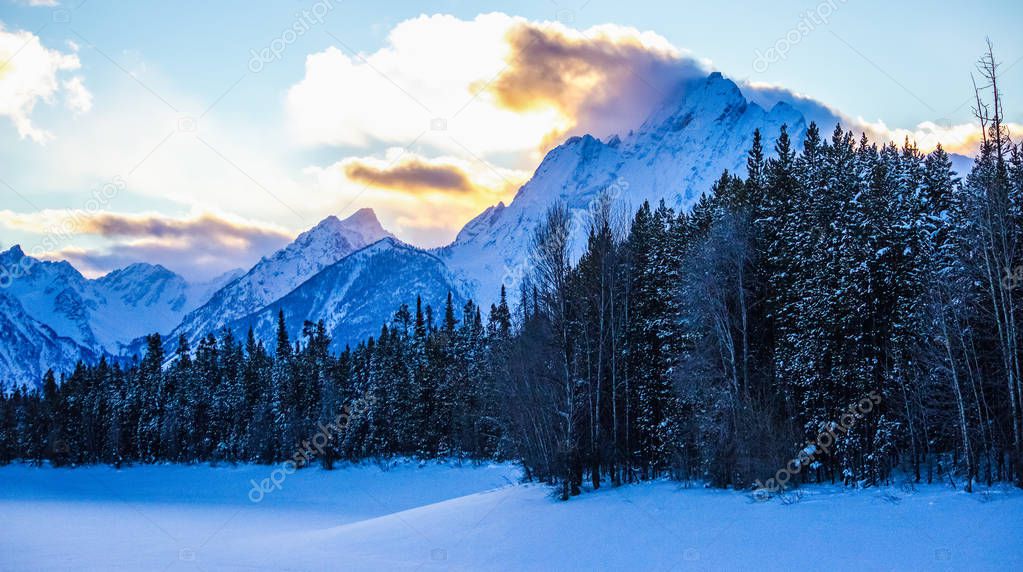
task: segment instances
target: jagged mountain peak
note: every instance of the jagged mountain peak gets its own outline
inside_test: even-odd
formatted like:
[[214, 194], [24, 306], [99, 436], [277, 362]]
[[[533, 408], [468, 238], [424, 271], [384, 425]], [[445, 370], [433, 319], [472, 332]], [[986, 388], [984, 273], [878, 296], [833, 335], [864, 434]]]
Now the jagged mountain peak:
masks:
[[46, 370], [51, 368], [59, 372], [68, 370], [79, 360], [93, 361], [96, 357], [91, 348], [78, 345], [74, 340], [60, 336], [47, 324], [30, 316], [16, 296], [0, 288], [0, 374], [0, 392], [18, 385], [38, 386]]
[[10, 257], [16, 260], [24, 257], [25, 254], [20, 244], [16, 244], [11, 247], [2, 253], [0, 253], [0, 256], [6, 257]]
[[[765, 141], [773, 141], [785, 123], [797, 146], [806, 127], [804, 117], [791, 105], [774, 105], [769, 112], [746, 98], [736, 83], [717, 72], [682, 83], [650, 113], [641, 126], [623, 137], [610, 138], [605, 142], [590, 135], [574, 136], [550, 151], [507, 208], [489, 208], [466, 225], [453, 243], [437, 252], [451, 268], [476, 289], [475, 296], [484, 306], [496, 297], [502, 284], [514, 290], [527, 270], [526, 257], [532, 232], [549, 206], [559, 200], [577, 215], [583, 215], [593, 198], [603, 190], [611, 189], [618, 204], [628, 213], [646, 201], [656, 204], [661, 199], [674, 208], [687, 208], [703, 193], [707, 191], [724, 170], [742, 174], [754, 130], [759, 128]], [[573, 234], [573, 249], [577, 255], [585, 237], [585, 224], [579, 224]]]
[[372, 208], [363, 208], [344, 219], [340, 219], [335, 215], [330, 215], [326, 217], [310, 229], [300, 234], [295, 241], [274, 255], [275, 256], [316, 247], [317, 243], [326, 247], [332, 247], [340, 238], [356, 247], [361, 247], [393, 235], [384, 228]]
[[170, 280], [184, 280], [181, 276], [160, 264], [155, 264], [143, 262], [137, 262], [119, 269], [114, 270], [96, 280], [100, 283], [114, 283], [128, 280], [148, 282]]
[[[21, 263], [23, 272], [11, 277], [24, 283], [51, 279], [55, 276], [81, 283], [86, 280], [76, 268], [65, 260], [45, 260], [36, 258], [25, 253], [20, 244], [16, 244], [0, 254], [0, 262], [6, 266]], [[46, 269], [37, 271], [36, 269]]]
[[[679, 84], [634, 130], [602, 140], [589, 134], [572, 137], [549, 152], [511, 202], [490, 206], [464, 226], [450, 246], [425, 251], [406, 244], [387, 231], [371, 208], [358, 209], [344, 218], [331, 214], [295, 238], [294, 242], [267, 256], [241, 276], [229, 275], [223, 287], [209, 286], [205, 303], [177, 321], [167, 340], [184, 335], [191, 341], [224, 327], [256, 324], [272, 337], [278, 305], [299, 325], [305, 319], [323, 319], [337, 341], [355, 341], [378, 328], [400, 304], [413, 301], [417, 295], [442, 300], [449, 289], [459, 290], [485, 307], [495, 300], [503, 285], [513, 292], [530, 268], [526, 259], [533, 230], [551, 204], [561, 200], [581, 223], [592, 199], [605, 189], [612, 189], [623, 212], [634, 211], [644, 200], [686, 209], [726, 170], [742, 174], [753, 131], [759, 128], [766, 143], [775, 140], [782, 124], [787, 124], [795, 146], [800, 144], [806, 121], [790, 101], [763, 106], [746, 97], [736, 83], [718, 73]], [[76, 281], [71, 265], [65, 273], [54, 263], [45, 263], [38, 274], [53, 277], [24, 290], [19, 298], [30, 313], [44, 317], [57, 333], [89, 347], [99, 347], [89, 330], [76, 331], [102, 297], [63, 287]], [[170, 276], [170, 271], [155, 265], [134, 265], [106, 275], [101, 281], [112, 283], [125, 276], [124, 288], [108, 288], [105, 298], [123, 300], [124, 312], [107, 313], [111, 319], [98, 329], [114, 331], [135, 312], [167, 307], [166, 318], [178, 314], [174, 299], [191, 305], [198, 287], [179, 292], [172, 281], [159, 281], [156, 276]], [[56, 319], [52, 319], [53, 296], [37, 297], [35, 293], [50, 290], [62, 294]], [[586, 242], [584, 222], [573, 233], [573, 251]], [[25, 254], [17, 246], [0, 255], [13, 260]], [[160, 289], [159, 305], [148, 296]], [[105, 346], [112, 336], [98, 341]]]
[[372, 209], [364, 208], [343, 219], [330, 215], [308, 230], [300, 234], [293, 242], [269, 256], [262, 259], [245, 274], [233, 280], [213, 295], [206, 304], [189, 313], [171, 335], [171, 340], [182, 334], [192, 341], [270, 304], [284, 296], [328, 266], [357, 251], [382, 240], [397, 241], [395, 237], [383, 227]]
[[366, 247], [366, 249], [397, 248], [402, 248], [419, 249], [400, 240], [392, 236], [387, 236]]
[[229, 324], [229, 328], [236, 332], [246, 332], [251, 326], [257, 338], [273, 344], [278, 312], [283, 311], [289, 332], [296, 337], [304, 321], [323, 321], [336, 349], [356, 344], [379, 332], [382, 325], [387, 322], [400, 305], [413, 303], [418, 295], [427, 304], [440, 308], [450, 290], [456, 305], [461, 306], [468, 297], [465, 285], [449, 272], [444, 262], [433, 253], [408, 244], [389, 236], [350, 254], [327, 267], [281, 298]]
[[375, 212], [372, 208], [365, 207], [357, 210], [346, 218], [342, 219], [333, 214], [329, 215], [322, 220], [310, 230], [323, 229], [335, 230], [346, 229], [365, 229], [378, 231], [382, 233], [386, 233], [381, 224]]
[[[166, 332], [179, 323], [186, 313], [206, 301], [214, 289], [222, 286], [224, 282], [192, 286], [181, 276], [160, 264], [138, 262], [112, 271], [96, 279], [87, 279], [67, 261], [40, 260], [24, 254], [20, 247], [13, 247], [0, 254], [0, 262], [8, 271], [0, 289], [19, 305], [20, 313], [49, 328], [55, 338], [63, 339], [90, 355], [117, 354], [137, 337], [154, 332]], [[73, 365], [76, 359], [70, 359], [65, 363], [52, 362], [54, 369], [64, 370]], [[44, 343], [45, 336], [36, 341]]]
[[499, 215], [506, 207], [505, 203], [502, 201], [495, 205], [487, 208], [480, 214], [467, 223], [461, 230], [456, 237], [454, 244], [462, 243], [470, 241], [476, 236], [490, 227], [499, 219]]
[[394, 236], [383, 227], [375, 212], [372, 208], [361, 208], [339, 222], [341, 231], [356, 235], [366, 244], [372, 243], [383, 238], [394, 238]]
[[341, 222], [345, 227], [354, 228], [376, 232], [383, 234], [389, 234], [384, 229], [373, 209], [368, 207], [364, 208], [360, 208]]

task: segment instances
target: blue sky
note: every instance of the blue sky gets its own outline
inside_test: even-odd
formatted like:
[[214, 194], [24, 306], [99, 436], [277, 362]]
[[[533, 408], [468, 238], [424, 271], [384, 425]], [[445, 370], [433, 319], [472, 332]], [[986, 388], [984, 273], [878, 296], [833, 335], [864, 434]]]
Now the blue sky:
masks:
[[[972, 93], [969, 75], [988, 35], [1004, 65], [1003, 86], [1010, 122], [1023, 123], [1023, 44], [1019, 32], [1023, 6], [1017, 2], [949, 3], [856, 1], [742, 3], [610, 1], [438, 2], [291, 1], [271, 3], [62, 1], [52, 6], [0, 0], [0, 62], [0, 178], [0, 244], [22, 243], [30, 253], [68, 258], [91, 275], [137, 259], [155, 260], [196, 278], [251, 261], [329, 214], [344, 215], [366, 205], [375, 208], [386, 226], [408, 241], [430, 246], [449, 241], [465, 221], [488, 204], [509, 199], [549, 146], [570, 133], [628, 128], [596, 116], [586, 93], [611, 92], [640, 116], [649, 101], [625, 74], [606, 70], [624, 62], [637, 70], [652, 62], [692, 61], [699, 70], [716, 69], [735, 80], [776, 85], [822, 102], [881, 136], [899, 137], [930, 120], [946, 145], [967, 137]], [[599, 48], [578, 53], [589, 71], [565, 84], [576, 87], [551, 93], [527, 67], [510, 65], [508, 54], [528, 47], [505, 40], [508, 29], [540, 29], [551, 42], [593, 41]], [[252, 61], [264, 49], [277, 51], [266, 61]], [[430, 129], [434, 119], [446, 121], [445, 132]], [[53, 73], [29, 73], [48, 66]]]

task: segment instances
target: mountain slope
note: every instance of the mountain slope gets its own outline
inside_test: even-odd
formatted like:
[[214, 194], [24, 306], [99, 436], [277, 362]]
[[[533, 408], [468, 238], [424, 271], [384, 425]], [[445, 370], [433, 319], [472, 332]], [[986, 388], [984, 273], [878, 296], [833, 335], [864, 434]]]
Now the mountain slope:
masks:
[[[278, 309], [283, 309], [293, 336], [304, 321], [323, 319], [339, 346], [374, 334], [402, 303], [412, 303], [419, 294], [436, 307], [450, 289], [480, 302], [484, 309], [497, 298], [502, 282], [513, 291], [528, 268], [526, 257], [532, 231], [550, 205], [560, 199], [576, 213], [578, 222], [572, 235], [577, 255], [585, 238], [585, 212], [603, 188], [615, 188], [624, 212], [631, 213], [643, 202], [664, 200], [673, 207], [688, 207], [726, 170], [744, 172], [746, 155], [755, 129], [760, 129], [766, 142], [773, 141], [786, 123], [797, 145], [806, 127], [804, 117], [790, 105], [781, 102], [768, 110], [747, 101], [736, 84], [716, 73], [683, 85], [649, 116], [642, 126], [623, 137], [602, 141], [590, 136], [575, 137], [549, 152], [533, 175], [509, 205], [499, 204], [484, 211], [465, 226], [451, 245], [433, 250], [434, 257], [391, 240], [374, 246], [365, 253], [357, 252], [363, 245], [338, 236], [339, 230], [358, 217], [360, 226], [382, 236], [387, 234], [367, 208], [343, 222], [331, 216], [215, 295], [208, 304], [190, 314], [167, 342], [174, 345], [178, 333], [193, 341], [228, 324], [240, 335], [251, 325], [260, 339], [273, 341]], [[410, 268], [429, 268], [429, 276], [417, 276]]]
[[5, 293], [18, 300], [23, 312], [36, 320], [49, 326], [57, 335], [71, 339], [77, 344], [96, 350], [100, 349], [100, 344], [91, 326], [91, 318], [101, 304], [101, 296], [90, 287], [88, 280], [66, 261], [42, 261], [25, 255], [20, 246], [16, 245], [0, 255], [0, 264], [9, 278], [5, 283]]
[[185, 279], [160, 265], [137, 263], [95, 279], [88, 279], [66, 261], [44, 261], [27, 256], [18, 245], [0, 254], [0, 267], [6, 270], [3, 290], [18, 301], [27, 315], [51, 328], [58, 336], [65, 337], [95, 353], [119, 353], [127, 343], [146, 333], [168, 330], [176, 325], [188, 312], [206, 301], [211, 294], [236, 274], [230, 273], [203, 284], [189, 284]]
[[765, 142], [774, 141], [784, 123], [798, 145], [807, 126], [801, 113], [783, 101], [769, 110], [748, 102], [736, 84], [718, 73], [687, 83], [655, 110], [638, 130], [605, 142], [589, 136], [575, 137], [549, 152], [533, 175], [509, 205], [500, 204], [483, 212], [463, 228], [452, 244], [436, 251], [454, 272], [472, 284], [476, 296], [485, 306], [495, 299], [502, 283], [514, 290], [526, 269], [525, 261], [532, 232], [549, 206], [560, 200], [573, 210], [577, 221], [572, 241], [578, 255], [585, 239], [585, 211], [602, 189], [610, 189], [629, 216], [645, 201], [655, 204], [662, 199], [675, 209], [689, 207], [726, 170], [743, 173], [754, 130], [760, 128]]
[[101, 345], [109, 351], [120, 350], [130, 341], [149, 333], [168, 331], [179, 323], [186, 313], [207, 301], [213, 292], [238, 276], [240, 271], [228, 272], [206, 283], [190, 284], [182, 277], [159, 265], [137, 263], [123, 269], [114, 271], [94, 281], [95, 288], [103, 297], [105, 304], [103, 311], [97, 313], [90, 322]]
[[439, 318], [442, 314], [447, 292], [451, 290], [456, 309], [460, 310], [466, 299], [465, 287], [447, 269], [443, 262], [434, 255], [389, 237], [344, 258], [320, 272], [287, 295], [252, 314], [231, 323], [230, 327], [239, 335], [252, 327], [257, 338], [269, 342], [275, 341], [278, 312], [283, 311], [292, 341], [299, 335], [304, 321], [323, 321], [336, 349], [355, 344], [379, 333], [382, 326], [402, 304], [414, 305], [417, 296], [422, 296], [424, 308], [428, 304], [434, 308], [434, 315]]
[[96, 358], [91, 350], [77, 344], [71, 339], [58, 336], [51, 328], [28, 315], [19, 301], [14, 297], [0, 290], [0, 372], [0, 391], [21, 385], [38, 386], [41, 382], [43, 375], [49, 367], [58, 372], [68, 372], [79, 359], [90, 360]]
[[170, 340], [176, 340], [179, 335], [184, 335], [192, 342], [256, 311], [279, 299], [328, 266], [358, 250], [392, 235], [382, 227], [372, 209], [362, 209], [342, 221], [333, 216], [328, 217], [311, 229], [298, 236], [294, 242], [270, 256], [265, 257], [246, 273], [215, 293], [206, 304], [187, 315], [178, 327], [171, 333]]

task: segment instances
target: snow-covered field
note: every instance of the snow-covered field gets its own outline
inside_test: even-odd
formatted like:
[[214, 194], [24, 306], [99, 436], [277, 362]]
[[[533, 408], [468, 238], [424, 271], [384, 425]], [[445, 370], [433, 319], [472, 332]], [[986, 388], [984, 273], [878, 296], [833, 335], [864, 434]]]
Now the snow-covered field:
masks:
[[466, 466], [400, 464], [385, 471], [375, 465], [349, 466], [330, 472], [310, 468], [291, 475], [255, 504], [252, 482], [271, 477], [271, 467], [146, 466], [116, 470], [106, 467], [60, 469], [11, 466], [0, 468], [0, 570], [516, 570], [732, 570], [743, 569], [916, 570], [1023, 570], [1023, 493], [1007, 489], [972, 496], [937, 485], [906, 493], [900, 489], [845, 491], [829, 487], [806, 489], [799, 503], [756, 502], [737, 492], [681, 488], [675, 483], [659, 482], [591, 492], [565, 503], [552, 500], [543, 486], [517, 484], [518, 471], [510, 465]]

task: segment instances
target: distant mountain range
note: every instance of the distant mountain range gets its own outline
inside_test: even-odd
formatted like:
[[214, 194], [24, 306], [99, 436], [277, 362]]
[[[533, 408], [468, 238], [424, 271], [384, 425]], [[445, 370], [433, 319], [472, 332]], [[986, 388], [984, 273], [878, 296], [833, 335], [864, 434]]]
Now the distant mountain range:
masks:
[[381, 240], [394, 237], [382, 227], [372, 209], [362, 209], [342, 221], [331, 215], [299, 236], [291, 244], [271, 255], [260, 260], [252, 269], [228, 283], [203, 303], [188, 313], [170, 333], [169, 338], [175, 340], [183, 334], [193, 344], [201, 337], [261, 310], [270, 304], [282, 298], [325, 269], [348, 256]]
[[[402, 304], [414, 305], [417, 295], [440, 311], [449, 290], [460, 307], [470, 297], [485, 308], [495, 301], [503, 284], [513, 289], [529, 267], [526, 258], [532, 231], [550, 205], [562, 200], [582, 222], [590, 204], [606, 188], [629, 215], [645, 201], [683, 208], [691, 206], [726, 169], [743, 175], [754, 129], [760, 129], [768, 150], [784, 124], [798, 146], [807, 126], [802, 113], [785, 101], [766, 109], [748, 101], [735, 83], [717, 73], [682, 85], [634, 131], [603, 141], [590, 136], [574, 137], [549, 152], [529, 180], [510, 203], [492, 206], [465, 225], [451, 245], [427, 251], [404, 244], [383, 228], [372, 209], [361, 209], [344, 220], [328, 217], [246, 271], [233, 271], [205, 284], [192, 284], [162, 266], [138, 263], [90, 281], [66, 262], [26, 261], [19, 246], [0, 254], [0, 262], [6, 269], [20, 265], [30, 270], [0, 290], [0, 384], [37, 384], [48, 367], [68, 372], [78, 359], [93, 360], [102, 355], [130, 355], [141, 350], [141, 337], [154, 331], [165, 335], [170, 350], [182, 335], [193, 344], [202, 336], [229, 327], [241, 336], [251, 326], [258, 337], [272, 345], [278, 312], [283, 310], [292, 335], [297, 336], [304, 321], [323, 320], [338, 349], [376, 334]], [[573, 237], [575, 253], [580, 254], [585, 240], [585, 224], [579, 224]], [[963, 175], [972, 163], [969, 157], [953, 156], [955, 169]]]
[[467, 286], [435, 255], [388, 237], [356, 252], [327, 267], [283, 297], [253, 313], [229, 324], [234, 331], [245, 332], [251, 326], [259, 339], [274, 340], [279, 310], [283, 311], [291, 339], [295, 339], [305, 321], [323, 320], [337, 350], [379, 334], [382, 326], [403, 304], [408, 304], [414, 313], [416, 298], [421, 295], [424, 308], [428, 305], [435, 309], [437, 318], [441, 317], [447, 293], [451, 291], [456, 309], [460, 310], [471, 294]]
[[0, 267], [17, 270], [7, 272], [10, 278], [0, 292], [0, 362], [4, 384], [36, 383], [49, 366], [59, 371], [69, 371], [79, 359], [91, 360], [103, 354], [120, 355], [139, 337], [151, 332], [168, 331], [176, 326], [188, 312], [200, 305], [242, 272], [234, 270], [206, 283], [190, 284], [182, 277], [159, 265], [137, 263], [95, 279], [87, 279], [66, 261], [50, 262], [28, 257], [18, 245], [0, 254]]

